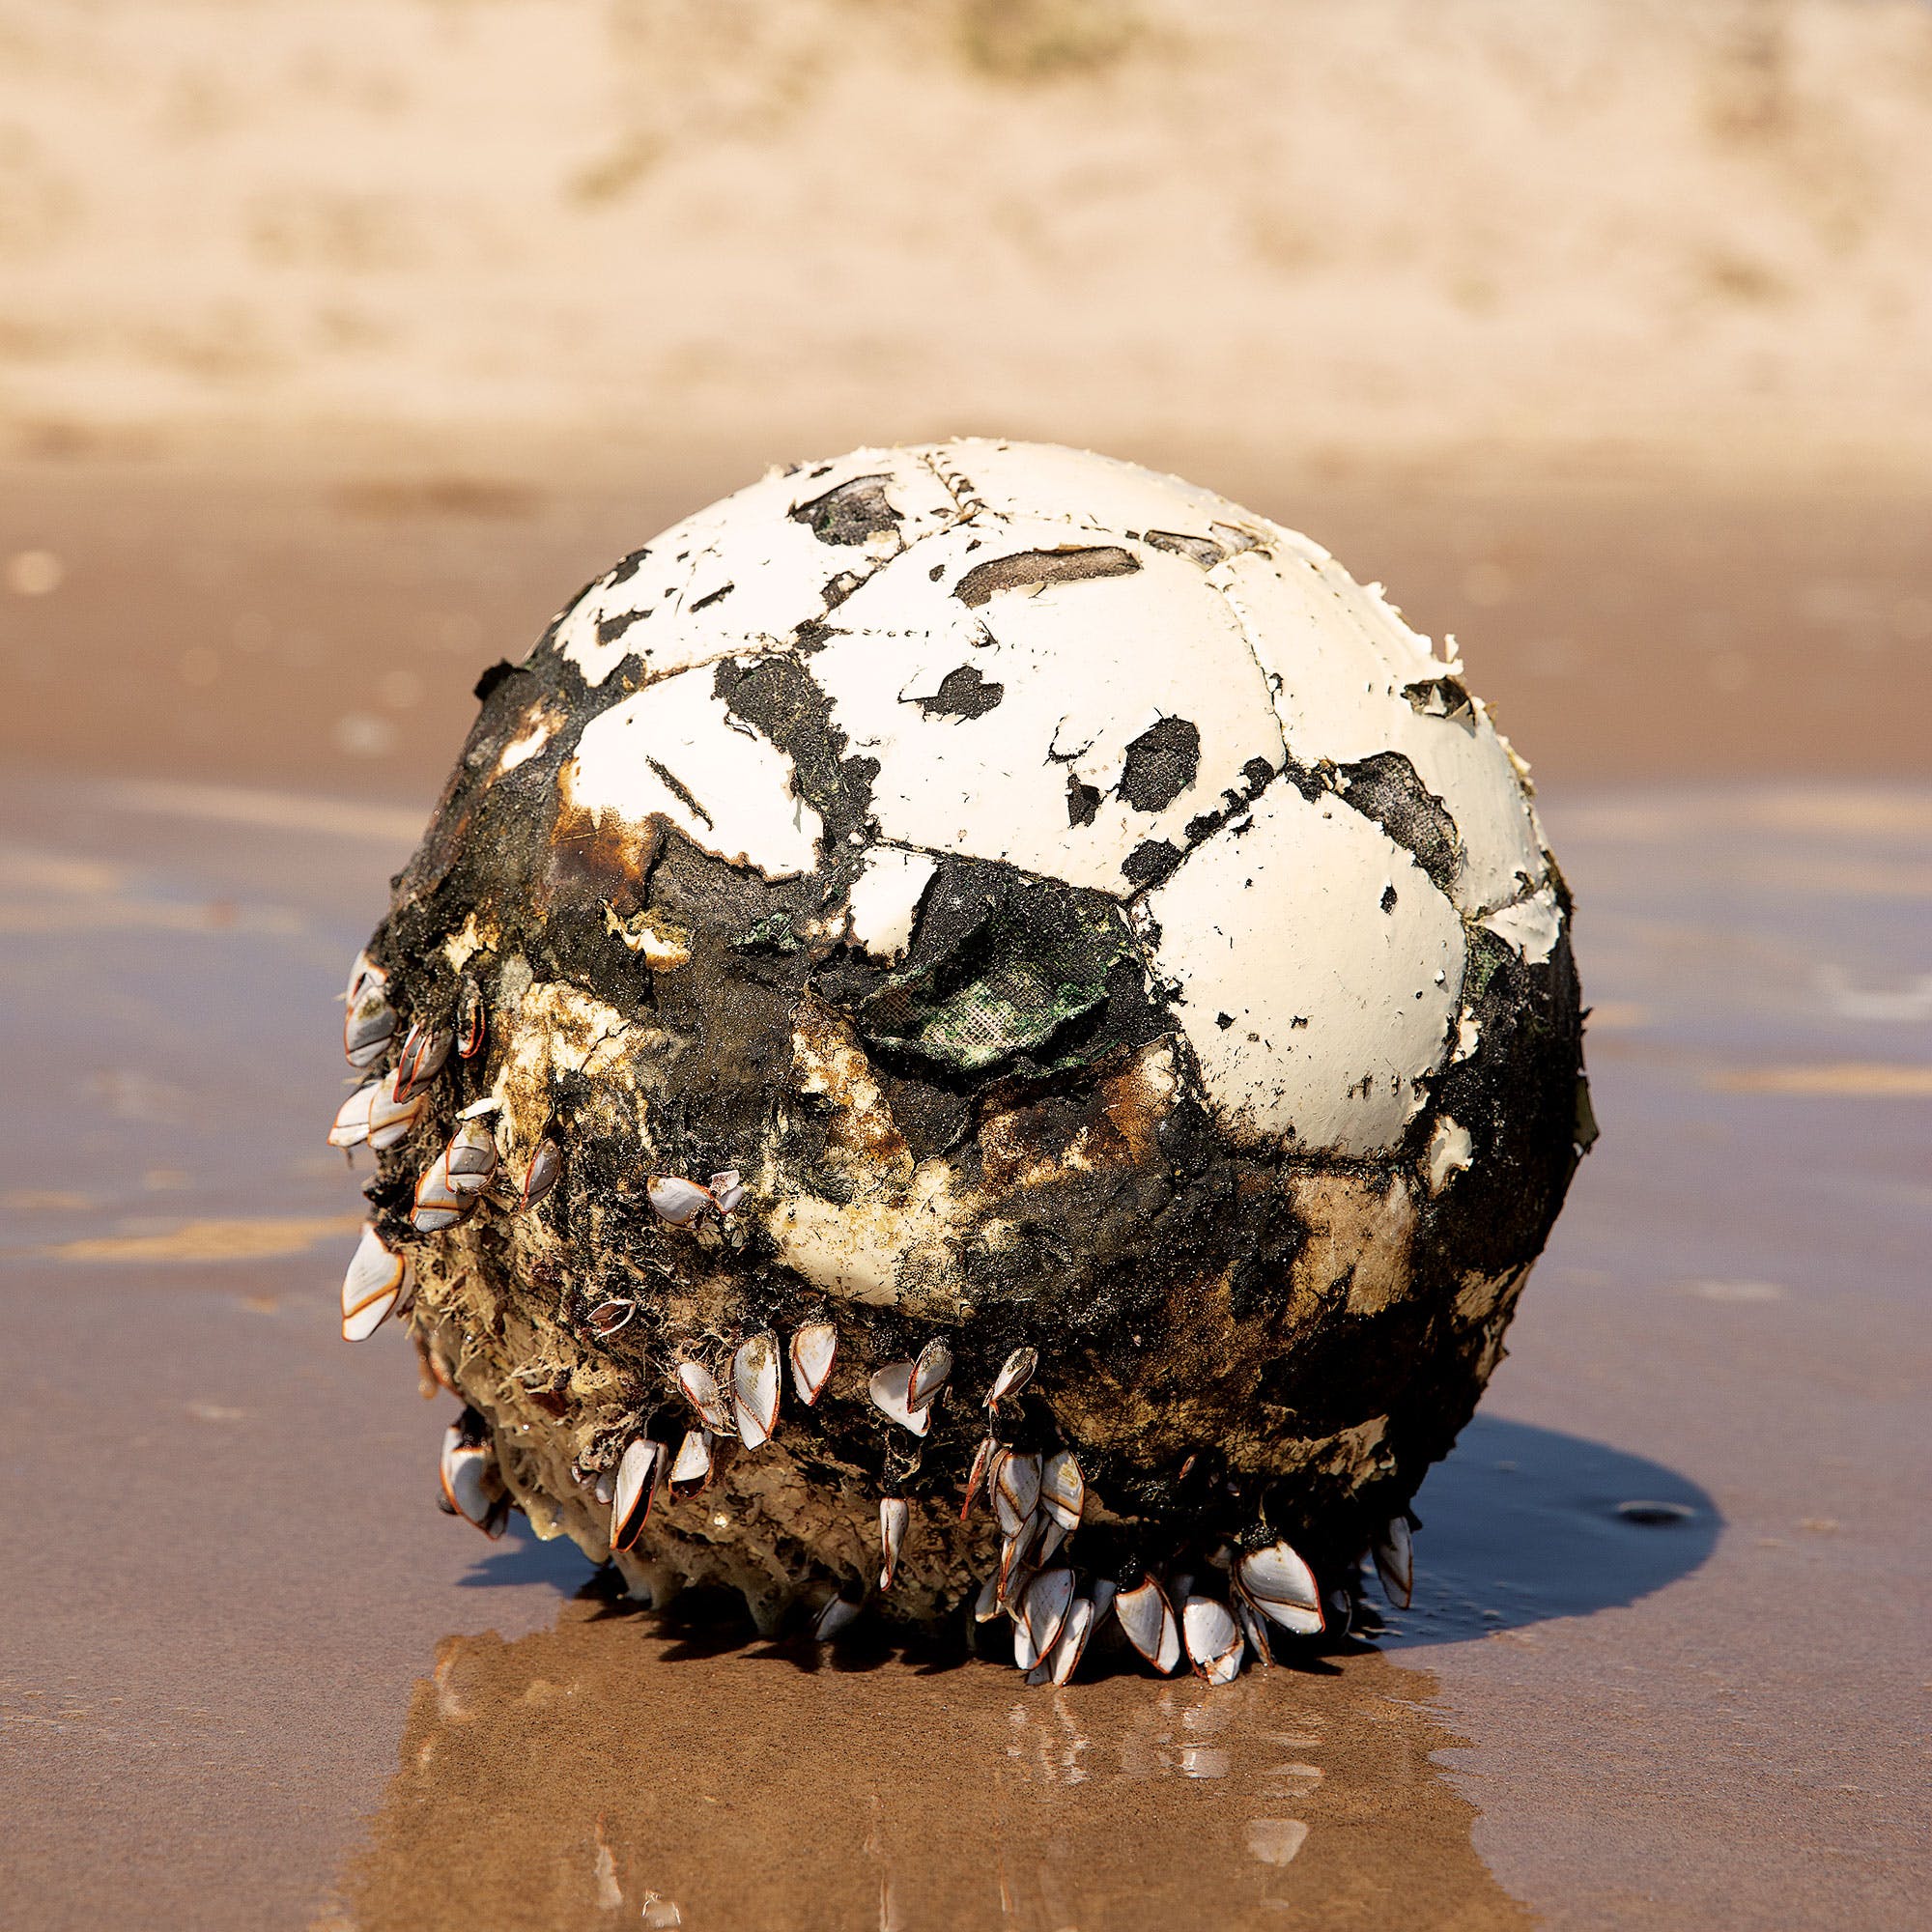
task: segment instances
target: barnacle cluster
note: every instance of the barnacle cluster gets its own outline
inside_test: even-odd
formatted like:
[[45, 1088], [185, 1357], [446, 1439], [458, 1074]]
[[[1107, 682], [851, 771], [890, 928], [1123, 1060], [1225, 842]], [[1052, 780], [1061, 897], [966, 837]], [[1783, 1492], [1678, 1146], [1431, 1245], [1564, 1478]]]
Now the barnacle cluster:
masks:
[[346, 1335], [406, 1319], [431, 1377], [463, 1401], [441, 1470], [446, 1506], [490, 1529], [521, 1507], [540, 1536], [568, 1535], [659, 1603], [689, 1582], [730, 1584], [768, 1630], [796, 1613], [828, 1636], [869, 1605], [901, 1620], [1008, 1619], [1022, 1666], [1063, 1680], [1108, 1617], [1157, 1666], [1229, 1677], [1279, 1629], [1310, 1635], [1349, 1619], [1365, 1553], [1406, 1602], [1412, 1492], [1471, 1413], [1591, 1127], [1565, 886], [1543, 841], [1524, 771], [1447, 656], [1309, 540], [1179, 480], [1063, 448], [964, 440], [777, 471], [633, 553], [576, 597], [522, 664], [487, 673], [469, 743], [349, 986], [346, 1050], [362, 1076], [331, 1138], [376, 1150], [369, 1227], [343, 1289]]

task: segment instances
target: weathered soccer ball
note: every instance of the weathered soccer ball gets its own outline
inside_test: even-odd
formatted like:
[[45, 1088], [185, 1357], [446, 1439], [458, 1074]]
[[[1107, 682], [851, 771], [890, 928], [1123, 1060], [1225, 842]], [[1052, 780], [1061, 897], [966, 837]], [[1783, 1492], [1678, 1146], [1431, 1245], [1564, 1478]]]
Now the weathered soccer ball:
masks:
[[406, 1316], [430, 1373], [467, 1405], [442, 1458], [445, 1506], [495, 1531], [514, 1504], [663, 1602], [682, 1583], [729, 1583], [772, 1629], [796, 1605], [827, 1635], [870, 1600], [902, 1620], [1009, 1616], [1020, 1664], [1063, 1682], [1108, 1610], [1156, 1667], [1229, 1677], [1274, 1625], [1305, 1635], [1347, 1619], [1365, 1552], [1406, 1603], [1410, 1496], [1470, 1414], [1589, 1132], [1567, 892], [1543, 842], [1522, 768], [1448, 659], [1309, 540], [1179, 480], [1061, 447], [968, 441], [873, 451], [770, 475], [632, 554], [574, 599], [521, 666], [493, 669], [457, 768], [350, 985], [346, 1049], [364, 1078], [331, 1138], [377, 1149], [371, 1225], [344, 1285], [345, 1334]]

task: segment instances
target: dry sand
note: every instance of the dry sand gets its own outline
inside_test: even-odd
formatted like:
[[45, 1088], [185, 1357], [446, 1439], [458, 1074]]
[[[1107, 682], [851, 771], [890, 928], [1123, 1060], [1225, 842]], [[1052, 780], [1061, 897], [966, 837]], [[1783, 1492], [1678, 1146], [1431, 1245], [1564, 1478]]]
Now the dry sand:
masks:
[[16, 447], [174, 446], [212, 435], [280, 445], [371, 426], [418, 438], [497, 424], [582, 444], [775, 453], [957, 431], [1039, 435], [1104, 447], [1207, 445], [1274, 464], [1434, 451], [1461, 462], [1658, 458], [1802, 479], [1853, 462], [1923, 473], [1932, 356], [1932, 12], [1917, 0], [106, 0], [82, 8], [0, 0], [0, 420]]

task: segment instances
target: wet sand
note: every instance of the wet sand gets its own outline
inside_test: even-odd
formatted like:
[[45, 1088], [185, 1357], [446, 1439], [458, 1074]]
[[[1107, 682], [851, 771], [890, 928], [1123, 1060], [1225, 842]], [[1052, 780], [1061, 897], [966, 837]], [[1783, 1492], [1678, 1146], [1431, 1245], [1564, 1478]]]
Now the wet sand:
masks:
[[[1640, 492], [1435, 497], [1401, 509], [1344, 480], [1306, 520], [1430, 626], [1465, 630], [1474, 672], [1538, 763], [1550, 833], [1578, 896], [1600, 1143], [1528, 1292], [1484, 1412], [1421, 1495], [1417, 1604], [1377, 1641], [1213, 1692], [1116, 1672], [1054, 1694], [983, 1662], [757, 1644], [611, 1605], [580, 1558], [519, 1536], [489, 1546], [430, 1504], [444, 1402], [423, 1402], [400, 1334], [344, 1349], [333, 1306], [357, 1198], [321, 1134], [341, 1085], [332, 999], [459, 736], [475, 671], [525, 642], [561, 590], [711, 485], [457, 500], [309, 483], [310, 518], [262, 487], [193, 492], [43, 469], [7, 497], [6, 549], [60, 555], [58, 588], [5, 596], [6, 762], [0, 781], [0, 1046], [8, 1069], [0, 1284], [14, 1381], [3, 1433], [10, 1521], [0, 1868], [12, 1920], [37, 1928], [711, 1925], [999, 1926], [1910, 1926], [1925, 1895], [1928, 1446], [1923, 1258], [1932, 1211], [1932, 822], [1916, 614], [1928, 591], [1913, 502], [1656, 503]], [[1736, 626], [1745, 684], [1702, 658], [1694, 611]], [[1540, 683], [1534, 656], [1561, 614], [1581, 654]], [[1521, 546], [1475, 573], [1470, 539], [1509, 530]], [[1264, 507], [1294, 517], [1296, 495], [1232, 479]]]
[[1366, 1655], [1335, 1677], [1246, 1679], [1222, 1697], [1192, 1682], [1161, 1686], [1125, 1672], [1042, 1695], [1017, 1691], [1011, 1671], [849, 1652], [822, 1660], [812, 1644], [747, 1645], [742, 1633], [664, 1636], [573, 1603], [553, 1631], [506, 1644], [494, 1636], [448, 1639], [412, 1701], [397, 1774], [366, 1852], [349, 1862], [340, 1921], [371, 1931], [596, 1924], [600, 1908], [644, 1923], [765, 1927], [1245, 1924], [1378, 1926], [1393, 1919], [1498, 1929], [1531, 1924], [1470, 1847], [1471, 1806], [1437, 1775], [1431, 1753], [1464, 1743], [1429, 1707], [1433, 1679]]
[[[570, 454], [497, 440], [424, 458], [364, 442], [312, 458], [273, 451], [212, 471], [179, 461], [0, 465], [0, 754], [106, 772], [221, 777], [389, 802], [432, 797], [473, 712], [469, 687], [487, 664], [520, 656], [574, 589], [668, 523], [780, 463], [823, 451], [742, 440], [693, 451]], [[1804, 487], [1612, 469], [1479, 463], [1276, 467], [1170, 440], [1142, 439], [1114, 452], [1205, 478], [1256, 509], [1317, 536], [1364, 580], [1383, 580], [1419, 630], [1463, 639], [1474, 681], [1539, 773], [1566, 784], [1646, 774], [1921, 776], [1932, 762], [1923, 723], [1932, 703], [1932, 472], [1908, 481], [1821, 473]]]

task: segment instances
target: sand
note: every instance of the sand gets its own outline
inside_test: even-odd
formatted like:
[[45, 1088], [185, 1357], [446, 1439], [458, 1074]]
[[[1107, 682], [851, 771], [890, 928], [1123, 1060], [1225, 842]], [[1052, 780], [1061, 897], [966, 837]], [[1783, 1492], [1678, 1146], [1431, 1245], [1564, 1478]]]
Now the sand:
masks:
[[80, 9], [0, 3], [0, 425], [17, 448], [171, 446], [211, 434], [290, 447], [370, 423], [419, 435], [498, 423], [570, 441], [816, 448], [956, 431], [1030, 434], [1107, 447], [1195, 439], [1273, 462], [1430, 450], [1455, 462], [1636, 454], [1802, 479], [1849, 459], [1924, 473], [1923, 405], [1931, 373], [1932, 14], [1908, 0], [119, 0]]
[[[441, 464], [362, 448], [354, 460], [164, 459], [138, 466], [76, 459], [0, 464], [0, 559], [49, 558], [59, 583], [33, 596], [0, 588], [0, 753], [183, 783], [211, 769], [251, 785], [328, 792], [352, 814], [432, 794], [469, 722], [474, 677], [497, 658], [520, 658], [565, 597], [676, 517], [761, 472], [771, 451], [740, 446], [674, 470], [641, 451], [625, 467], [588, 462], [589, 480], [509, 441], [439, 448]], [[1833, 485], [1587, 473], [1526, 484], [1392, 461], [1341, 475], [1259, 467], [1240, 454], [1147, 442], [1124, 451], [1205, 479], [1327, 544], [1363, 579], [1381, 579], [1418, 629], [1459, 638], [1477, 687], [1538, 772], [1570, 781], [1634, 773], [1907, 775], [1925, 771], [1932, 678], [1932, 485], [1869, 475]]]
[[[353, 1350], [334, 1332], [354, 1179], [321, 1140], [342, 1080], [332, 997], [424, 810], [449, 735], [410, 740], [397, 791], [302, 789], [344, 771], [322, 711], [278, 708], [279, 775], [245, 742], [264, 711], [185, 752], [151, 675], [148, 735], [128, 721], [110, 756], [11, 757], [0, 786], [0, 1048], [9, 1070], [0, 1291], [15, 1378], [4, 1441], [12, 1515], [0, 1864], [14, 1922], [38, 1928], [668, 1924], [1111, 1927], [1172, 1925], [1910, 1926], [1923, 1891], [1927, 1379], [1923, 1324], [1932, 808], [1923, 781], [1657, 774], [1668, 740], [1635, 741], [1648, 775], [1545, 781], [1544, 810], [1579, 901], [1601, 1143], [1531, 1286], [1484, 1411], [1422, 1493], [1418, 1603], [1377, 1641], [1210, 1693], [1124, 1674], [1034, 1694], [999, 1666], [859, 1652], [846, 1661], [612, 1610], [580, 1557], [517, 1537], [490, 1546], [431, 1507], [441, 1405], [418, 1400], [413, 1356], [393, 1330]], [[328, 553], [349, 585], [383, 570], [384, 526]], [[153, 609], [128, 596], [124, 635], [139, 643]], [[1632, 636], [1660, 637], [1667, 614], [1637, 605]], [[72, 661], [51, 689], [83, 701]]]
[[[1345, 1679], [1242, 1683], [1222, 1698], [1190, 1682], [1158, 1687], [1125, 1673], [1063, 1693], [1016, 1697], [1009, 1673], [942, 1666], [929, 1671], [865, 1651], [822, 1661], [812, 1648], [651, 1634], [581, 1602], [563, 1610], [555, 1630], [506, 1644], [495, 1636], [448, 1639], [411, 1704], [403, 1759], [366, 1853], [351, 1861], [340, 1889], [339, 1921], [372, 1932], [497, 1925], [507, 1932], [597, 1922], [599, 1910], [649, 1924], [760, 1926], [779, 1932], [831, 1926], [1272, 1924], [1366, 1928], [1421, 1915], [1437, 1926], [1526, 1928], [1531, 1917], [1492, 1878], [1469, 1844], [1474, 1807], [1436, 1774], [1431, 1753], [1463, 1743], [1434, 1715], [1431, 1676], [1366, 1657]], [[660, 1674], [668, 1694], [639, 1698], [639, 1671]]]

